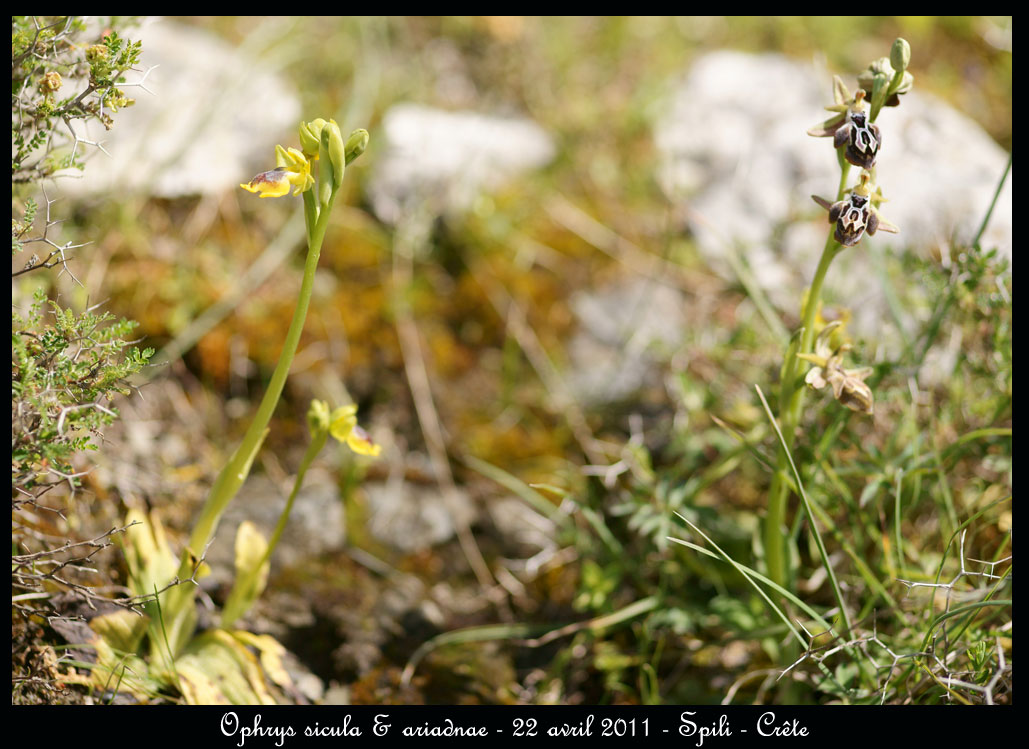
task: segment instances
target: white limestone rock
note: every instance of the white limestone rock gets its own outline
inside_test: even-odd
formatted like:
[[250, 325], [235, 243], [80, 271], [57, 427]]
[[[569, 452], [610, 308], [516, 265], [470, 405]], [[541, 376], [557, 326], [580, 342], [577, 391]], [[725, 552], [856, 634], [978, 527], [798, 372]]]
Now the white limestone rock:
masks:
[[660, 376], [657, 363], [666, 359], [684, 340], [686, 333], [685, 305], [682, 292], [648, 279], [637, 277], [627, 277], [598, 290], [577, 292], [571, 301], [580, 328], [568, 345], [570, 368], [567, 376], [570, 388], [579, 402], [589, 405], [610, 403], [629, 398], [647, 384]]
[[384, 117], [381, 130], [386, 149], [375, 165], [369, 188], [373, 209], [382, 221], [395, 225], [407, 212], [427, 209], [432, 216], [467, 210], [481, 193], [496, 189], [520, 173], [544, 166], [554, 157], [556, 150], [551, 137], [538, 125], [530, 119], [497, 117], [464, 111], [450, 112], [410, 103], [401, 103], [392, 107]]
[[459, 524], [472, 523], [477, 514], [474, 504], [466, 492], [458, 487], [444, 497], [440, 488], [434, 485], [425, 485], [400, 480], [383, 483], [365, 483], [362, 488], [367, 498], [369, 513], [368, 531], [377, 539], [402, 552], [409, 553], [427, 549], [447, 541], [455, 535]]

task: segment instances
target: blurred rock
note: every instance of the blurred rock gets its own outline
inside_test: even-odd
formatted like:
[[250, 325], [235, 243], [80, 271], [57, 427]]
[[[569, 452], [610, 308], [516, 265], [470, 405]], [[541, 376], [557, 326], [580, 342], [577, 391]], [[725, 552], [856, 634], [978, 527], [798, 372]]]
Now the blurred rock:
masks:
[[[828, 231], [827, 214], [812, 202], [810, 194], [834, 197], [839, 174], [830, 139], [807, 136], [806, 130], [831, 115], [823, 107], [832, 103], [831, 74], [776, 54], [755, 55], [721, 50], [697, 59], [655, 123], [655, 140], [664, 158], [658, 180], [676, 204], [686, 205], [688, 225], [708, 263], [727, 278], [734, 277], [726, 257], [727, 247], [736, 247], [773, 303], [795, 315], [820, 256]], [[871, 253], [888, 244], [925, 253], [974, 238], [1009, 157], [974, 121], [918, 88], [917, 77], [914, 91], [903, 97], [900, 107], [884, 109], [877, 121], [884, 136], [877, 167], [879, 182], [888, 201], [881, 212], [902, 230], [899, 235], [877, 234], [837, 258], [826, 281], [828, 300], [850, 307], [855, 315], [852, 326], [859, 335], [876, 336], [888, 314]], [[1011, 181], [1009, 177], [982, 242], [985, 248], [996, 246], [1010, 259], [1013, 228]], [[857, 87], [854, 73], [840, 74], [852, 92]], [[855, 185], [859, 169], [851, 168], [850, 183]]]
[[496, 117], [470, 112], [450, 112], [403, 102], [388, 109], [381, 126], [386, 149], [376, 163], [369, 189], [374, 212], [385, 223], [396, 224], [407, 213], [416, 209], [429, 211], [432, 215], [467, 210], [480, 193], [495, 189], [520, 173], [543, 166], [553, 158], [556, 150], [551, 138], [539, 125], [529, 119]]
[[551, 519], [542, 515], [520, 498], [512, 496], [501, 496], [490, 500], [487, 509], [499, 536], [504, 540], [505, 553], [520, 552], [521, 556], [527, 557], [545, 550], [555, 550], [557, 546], [556, 539], [557, 527]]
[[299, 704], [310, 704], [319, 702], [325, 694], [325, 686], [321, 679], [303, 664], [293, 653], [286, 651], [283, 657], [283, 664], [292, 681], [292, 688], [285, 691]]
[[325, 692], [321, 704], [326, 705], [351, 705], [350, 685], [343, 685], [333, 682], [329, 688]]
[[367, 498], [370, 513], [368, 528], [374, 537], [400, 551], [408, 553], [426, 549], [448, 540], [456, 534], [455, 514], [460, 522], [471, 523], [477, 514], [474, 505], [467, 492], [457, 487], [446, 502], [440, 489], [434, 485], [424, 485], [403, 481], [391, 481], [386, 483], [367, 483], [362, 486]]
[[[129, 85], [123, 91], [137, 103], [116, 113], [111, 132], [93, 122], [84, 133], [81, 121], [74, 121], [81, 137], [100, 142], [110, 155], [92, 153], [81, 178], [59, 180], [61, 192], [75, 196], [102, 193], [113, 189], [139, 191], [164, 198], [217, 194], [237, 187], [258, 172], [274, 167], [274, 145], [289, 139], [294, 146], [300, 117], [300, 101], [294, 89], [263, 62], [207, 31], [158, 18], [144, 20], [141, 28], [127, 30], [124, 36], [143, 42], [140, 70], [126, 73], [128, 83], [138, 82], [151, 67], [144, 84], [151, 93]], [[93, 146], [79, 146], [93, 152]]]
[[569, 343], [570, 370], [567, 376], [569, 384], [578, 401], [587, 406], [615, 402], [629, 398], [649, 382], [659, 382], [661, 369], [654, 364], [666, 359], [685, 339], [684, 299], [680, 291], [644, 278], [630, 276], [596, 291], [578, 292], [572, 299], [572, 307], [579, 324], [579, 330]]

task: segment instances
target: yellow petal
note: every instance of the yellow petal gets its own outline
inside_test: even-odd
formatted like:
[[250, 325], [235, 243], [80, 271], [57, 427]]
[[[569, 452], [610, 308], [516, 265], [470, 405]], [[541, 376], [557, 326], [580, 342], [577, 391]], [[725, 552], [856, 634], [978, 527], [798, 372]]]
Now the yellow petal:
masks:
[[277, 168], [257, 175], [247, 184], [240, 184], [242, 188], [257, 194], [261, 197], [280, 197], [288, 195], [291, 183], [290, 172], [283, 168]]
[[361, 427], [355, 424], [352, 429], [350, 434], [347, 439], [348, 446], [355, 452], [363, 455], [378, 456], [381, 452], [381, 446], [374, 443], [371, 439], [370, 435]]
[[330, 434], [336, 439], [342, 442], [346, 442], [357, 423], [356, 418], [357, 407], [354, 405], [347, 405], [334, 410], [331, 416], [330, 425]]

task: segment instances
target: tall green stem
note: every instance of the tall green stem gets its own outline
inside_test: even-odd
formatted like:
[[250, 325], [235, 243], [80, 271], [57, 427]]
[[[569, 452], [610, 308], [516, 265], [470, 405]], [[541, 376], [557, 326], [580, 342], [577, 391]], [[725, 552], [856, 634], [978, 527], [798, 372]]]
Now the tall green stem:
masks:
[[[255, 458], [268, 432], [268, 425], [280, 398], [302, 334], [313, 291], [314, 281], [332, 206], [343, 178], [345, 166], [363, 153], [368, 143], [368, 132], [362, 129], [355, 130], [345, 142], [336, 123], [319, 118], [300, 125], [300, 137], [304, 150], [276, 148], [276, 169], [260, 174], [242, 188], [265, 197], [284, 197], [292, 187], [303, 194], [305, 223], [307, 228], [308, 249], [302, 281], [294, 312], [278, 362], [263, 398], [240, 444], [216, 478], [186, 547], [182, 553], [176, 577], [181, 581], [193, 580], [207, 547], [213, 538], [222, 515], [245, 481]], [[161, 658], [170, 664], [187, 644], [196, 624], [195, 585], [172, 585], [162, 600], [152, 602], [155, 619], [150, 622], [150, 642], [152, 663]], [[245, 598], [230, 600], [228, 622], [239, 616], [247, 602]], [[285, 522], [284, 516], [278, 525], [273, 542], [258, 568], [257, 574], [281, 535]], [[314, 161], [319, 161], [319, 177], [316, 183], [310, 172]], [[301, 480], [313, 456], [309, 451], [297, 482]], [[290, 499], [290, 507], [300, 486], [298, 482]], [[174, 668], [169, 665], [171, 677], [175, 679]]]
[[786, 513], [789, 490], [788, 478], [789, 462], [786, 451], [792, 449], [802, 410], [805, 392], [804, 388], [797, 386], [797, 353], [811, 353], [815, 334], [814, 325], [825, 277], [831, 262], [842, 248], [835, 240], [831, 230], [808, 292], [802, 315], [802, 329], [799, 347], [795, 349], [791, 348], [784, 366], [780, 392], [779, 410], [782, 430], [786, 447], [779, 450], [776, 470], [773, 477], [769, 493], [768, 513], [765, 529], [765, 550], [768, 575], [778, 585], [787, 587], [786, 542]]
[[[301, 287], [294, 313], [277, 365], [263, 399], [240, 445], [218, 475], [191, 535], [190, 544], [183, 552], [178, 573], [179, 578], [185, 580], [192, 577], [197, 562], [213, 537], [221, 516], [246, 479], [253, 461], [268, 431], [268, 425], [279, 400], [300, 340], [312, 294], [315, 274], [335, 192], [330, 196], [325, 205], [319, 205], [312, 189], [303, 193], [307, 223], [308, 251]], [[168, 591], [164, 608], [166, 638], [174, 657], [189, 640], [196, 620], [193, 602], [197, 588], [192, 585], [178, 585]], [[157, 647], [159, 640], [152, 638], [152, 648]]]
[[267, 434], [267, 426], [278, 403], [301, 337], [312, 293], [315, 274], [335, 192], [331, 196], [326, 206], [316, 206], [314, 191], [310, 190], [303, 193], [308, 224], [309, 247], [299, 296], [279, 360], [260, 405], [239, 447], [218, 476], [190, 539], [190, 548], [197, 554], [201, 553], [213, 536], [218, 520], [226, 507], [242, 485], [249, 471], [253, 458]]
[[[307, 223], [308, 251], [301, 287], [294, 313], [277, 365], [263, 399], [240, 445], [218, 475], [191, 535], [189, 546], [183, 552], [178, 573], [179, 578], [185, 580], [192, 577], [197, 562], [212, 539], [223, 512], [245, 481], [253, 461], [268, 431], [268, 425], [279, 400], [300, 340], [312, 294], [315, 274], [335, 192], [330, 196], [325, 205], [319, 205], [312, 190], [303, 193]], [[178, 585], [168, 591], [164, 608], [166, 615], [166, 640], [170, 645], [174, 657], [190, 638], [196, 617], [193, 604], [196, 588], [192, 585]], [[155, 638], [151, 647], [156, 647], [158, 642]]]
[[[786, 512], [789, 494], [789, 461], [785, 450], [792, 450], [804, 399], [804, 388], [797, 388], [797, 353], [811, 353], [815, 335], [814, 322], [819, 306], [824, 278], [833, 259], [842, 248], [835, 239], [831, 228], [802, 311], [802, 325], [800, 342], [789, 347], [782, 371], [779, 405], [780, 425], [787, 448], [779, 448], [777, 465], [770, 487], [764, 538], [768, 576], [779, 585], [788, 587], [786, 555]], [[836, 150], [841, 173], [836, 200], [842, 199], [846, 191], [850, 167], [842, 148]]]

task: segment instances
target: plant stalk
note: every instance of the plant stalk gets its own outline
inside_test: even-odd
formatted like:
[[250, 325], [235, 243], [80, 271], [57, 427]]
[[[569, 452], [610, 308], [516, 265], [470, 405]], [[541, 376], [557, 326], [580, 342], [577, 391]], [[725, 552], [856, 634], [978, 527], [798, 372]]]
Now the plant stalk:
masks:
[[[776, 470], [773, 476], [769, 492], [768, 512], [765, 528], [765, 551], [768, 576], [778, 585], [789, 588], [786, 558], [786, 512], [789, 495], [789, 462], [787, 450], [792, 450], [805, 396], [805, 388], [797, 386], [799, 358], [793, 353], [784, 365], [780, 393], [780, 417], [785, 446], [779, 448]], [[809, 290], [802, 313], [802, 327], [800, 343], [796, 353], [811, 353], [815, 336], [814, 325], [825, 277], [831, 262], [843, 247], [835, 240], [831, 229]]]

